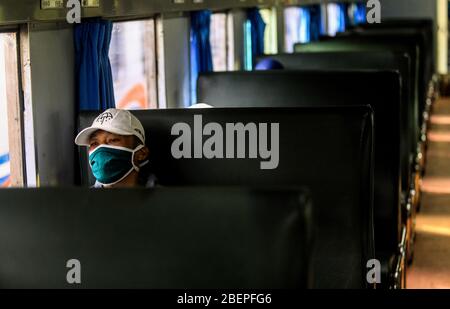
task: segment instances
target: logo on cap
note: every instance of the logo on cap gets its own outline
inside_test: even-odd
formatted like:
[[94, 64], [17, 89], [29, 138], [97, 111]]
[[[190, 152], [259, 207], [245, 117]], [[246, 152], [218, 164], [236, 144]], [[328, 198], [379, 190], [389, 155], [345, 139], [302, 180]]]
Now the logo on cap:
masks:
[[143, 133], [140, 131], [142, 130], [140, 130], [136, 128], [135, 127], [135, 131], [142, 136], [143, 136]]
[[100, 124], [102, 125], [104, 124], [104, 122], [108, 122], [113, 119], [113, 115], [109, 112], [106, 112], [102, 114], [97, 118], [96, 122], [102, 123]]

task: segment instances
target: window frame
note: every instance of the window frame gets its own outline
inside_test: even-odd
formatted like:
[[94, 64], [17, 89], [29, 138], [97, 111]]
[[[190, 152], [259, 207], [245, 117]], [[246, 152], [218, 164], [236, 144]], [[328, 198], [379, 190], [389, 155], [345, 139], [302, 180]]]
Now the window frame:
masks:
[[[211, 23], [210, 36], [211, 52], [212, 50], [213, 66], [214, 72], [221, 72], [228, 71], [229, 67], [230, 51], [231, 53], [230, 46], [230, 41], [229, 43], [230, 36], [229, 31], [234, 29], [230, 28], [229, 27], [229, 11], [213, 11], [211, 15]], [[225, 19], [225, 23], [223, 28], [225, 32], [225, 38], [224, 36], [225, 44], [225, 66], [224, 64], [225, 69], [220, 70], [216, 68], [214, 61], [214, 52], [213, 43], [211, 40], [211, 35], [214, 31], [213, 29], [212, 19], [214, 15], [218, 15], [219, 14], [223, 14]]]
[[[27, 184], [26, 169], [25, 144], [24, 112], [24, 96], [22, 68], [22, 46], [23, 42], [22, 37], [22, 32], [19, 25], [4, 27], [0, 27], [0, 35], [8, 34], [12, 36], [10, 44], [13, 44], [7, 48], [5, 40], [0, 41], [0, 44], [5, 44], [4, 52], [5, 62], [5, 69], [6, 95], [8, 136], [10, 167], [10, 187], [25, 187]], [[12, 74], [8, 73], [15, 72]]]
[[[144, 48], [144, 56], [143, 63], [146, 82], [145, 84], [148, 103], [146, 110], [165, 108], [165, 97], [161, 95], [162, 87], [159, 85], [166, 82], [160, 76], [165, 71], [163, 70], [164, 64], [164, 49], [161, 50], [160, 46], [163, 42], [161, 43], [160, 35], [163, 35], [163, 31], [159, 29], [159, 15], [155, 15], [137, 19], [125, 19], [111, 20], [114, 28], [114, 25], [122, 23], [137, 22], [144, 22], [144, 27], [151, 26], [152, 39], [145, 35], [142, 43]], [[153, 58], [148, 55], [148, 52], [145, 52], [147, 45], [153, 50], [154, 54]], [[144, 34], [147, 34], [148, 29], [144, 28]], [[119, 102], [117, 96], [116, 98], [116, 106]], [[112, 49], [112, 46], [110, 46], [110, 53]]]

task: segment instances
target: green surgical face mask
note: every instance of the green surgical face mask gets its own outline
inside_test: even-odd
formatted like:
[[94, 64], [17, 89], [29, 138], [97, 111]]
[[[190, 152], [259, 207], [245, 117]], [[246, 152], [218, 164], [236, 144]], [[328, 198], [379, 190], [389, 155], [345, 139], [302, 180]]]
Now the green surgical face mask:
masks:
[[135, 153], [144, 148], [144, 145], [140, 145], [134, 150], [123, 147], [106, 145], [101, 145], [89, 154], [89, 162], [94, 176], [101, 185], [108, 186], [115, 185], [123, 180], [134, 170], [138, 173], [141, 167], [148, 163], [148, 160], [139, 166], [134, 165], [134, 157]]

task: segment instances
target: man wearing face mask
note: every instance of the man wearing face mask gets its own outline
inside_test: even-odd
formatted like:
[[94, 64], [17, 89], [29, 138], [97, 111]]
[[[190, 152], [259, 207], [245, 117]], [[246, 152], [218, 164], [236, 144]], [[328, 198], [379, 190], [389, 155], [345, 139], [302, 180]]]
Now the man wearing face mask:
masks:
[[79, 146], [85, 146], [89, 148], [89, 163], [96, 181], [94, 188], [145, 187], [154, 187], [156, 178], [148, 170], [149, 149], [145, 145], [145, 131], [140, 121], [127, 110], [109, 109], [97, 117], [91, 126], [80, 132], [74, 142]]

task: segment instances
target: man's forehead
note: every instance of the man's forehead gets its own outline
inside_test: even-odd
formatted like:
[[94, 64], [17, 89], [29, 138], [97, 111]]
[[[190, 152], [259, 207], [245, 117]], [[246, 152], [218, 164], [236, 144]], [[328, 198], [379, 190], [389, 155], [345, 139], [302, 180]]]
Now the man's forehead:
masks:
[[98, 130], [91, 134], [91, 135], [89, 139], [91, 140], [92, 139], [99, 137], [100, 135], [104, 135], [105, 137], [110, 135], [114, 136], [123, 137], [127, 137], [125, 136], [109, 132], [102, 130]]

